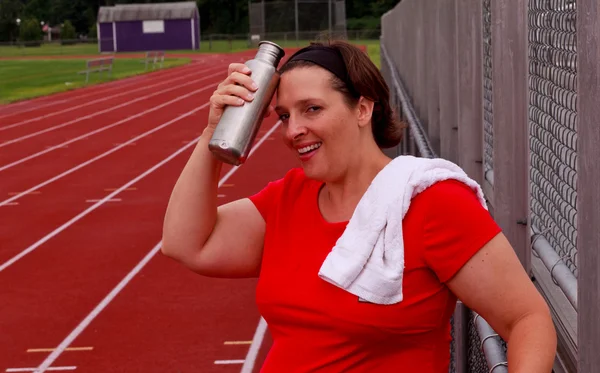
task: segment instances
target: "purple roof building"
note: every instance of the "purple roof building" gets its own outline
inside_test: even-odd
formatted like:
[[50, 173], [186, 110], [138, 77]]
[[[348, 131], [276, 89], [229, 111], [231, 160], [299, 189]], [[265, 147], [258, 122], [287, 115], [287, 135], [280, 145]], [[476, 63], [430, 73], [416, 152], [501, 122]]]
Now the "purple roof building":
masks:
[[200, 23], [199, 12], [195, 1], [189, 2], [158, 3], [150, 4], [120, 4], [113, 6], [103, 6], [99, 9], [97, 23], [99, 51], [104, 53], [119, 52], [132, 52], [162, 50], [195, 50], [200, 48]]

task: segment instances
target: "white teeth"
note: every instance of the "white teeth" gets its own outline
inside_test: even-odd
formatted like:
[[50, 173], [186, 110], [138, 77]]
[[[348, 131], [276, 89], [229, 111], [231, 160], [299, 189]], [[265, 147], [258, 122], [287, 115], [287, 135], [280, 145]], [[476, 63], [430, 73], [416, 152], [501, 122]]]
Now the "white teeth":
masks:
[[298, 152], [301, 154], [303, 154], [315, 149], [319, 148], [321, 145], [321, 143], [317, 143], [317, 144], [310, 145], [303, 148], [298, 149]]

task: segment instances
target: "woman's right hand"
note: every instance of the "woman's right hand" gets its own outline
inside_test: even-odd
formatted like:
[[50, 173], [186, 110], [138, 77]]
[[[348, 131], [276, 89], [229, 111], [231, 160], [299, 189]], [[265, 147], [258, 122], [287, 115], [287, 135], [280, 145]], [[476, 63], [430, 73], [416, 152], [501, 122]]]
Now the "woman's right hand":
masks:
[[[233, 63], [229, 65], [227, 78], [219, 84], [210, 99], [210, 109], [207, 129], [214, 131], [223, 113], [226, 106], [241, 106], [246, 102], [251, 102], [254, 98], [253, 94], [257, 91], [258, 87], [250, 76], [252, 71], [244, 64], [240, 63]], [[265, 116], [267, 116], [274, 110], [270, 105]]]

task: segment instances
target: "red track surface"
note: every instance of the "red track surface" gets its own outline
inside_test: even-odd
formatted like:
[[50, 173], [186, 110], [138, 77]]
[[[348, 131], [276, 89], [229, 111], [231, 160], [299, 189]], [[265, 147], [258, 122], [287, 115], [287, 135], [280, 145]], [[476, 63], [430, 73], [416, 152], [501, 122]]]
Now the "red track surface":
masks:
[[[52, 360], [51, 368], [64, 367], [86, 372], [240, 372], [243, 363], [215, 364], [219, 360], [244, 360], [251, 346], [245, 342], [252, 340], [260, 318], [254, 303], [255, 280], [228, 280], [204, 278], [194, 274], [158, 253], [136, 272], [131, 272], [160, 241], [164, 213], [171, 189], [193, 148], [191, 143], [205, 127], [208, 109], [204, 107], [217, 84], [225, 77], [228, 63], [248, 58], [254, 53], [203, 56], [187, 66], [7, 106], [0, 106], [0, 278], [0, 372], [10, 372], [14, 369], [44, 367], [43, 362]], [[278, 129], [269, 135], [267, 131], [276, 125], [273, 117], [265, 121], [257, 140], [268, 135], [246, 164], [236, 170], [220, 189], [222, 203], [247, 196], [283, 174], [297, 163], [281, 143]], [[10, 144], [6, 142], [73, 121], [154, 93], [151, 97]], [[61, 147], [55, 146], [120, 121], [122, 123]], [[88, 200], [101, 200], [129, 182], [127, 189], [113, 196], [114, 200], [98, 204]], [[131, 280], [110, 298], [105, 298], [128, 274]], [[50, 350], [34, 351], [30, 349], [52, 349], [60, 346], [84, 350], [59, 349], [55, 357]], [[166, 159], [186, 145], [190, 145], [166, 163]], [[15, 194], [34, 188], [32, 192], [17, 198]], [[258, 355], [256, 368], [264, 357], [264, 348]], [[126, 146], [119, 145], [141, 135], [138, 139]], [[143, 134], [167, 123], [171, 123], [147, 135]], [[17, 127], [1, 129], [25, 121]], [[222, 177], [232, 168], [225, 167]], [[106, 97], [104, 101], [87, 104]], [[69, 335], [77, 338], [65, 341]]]

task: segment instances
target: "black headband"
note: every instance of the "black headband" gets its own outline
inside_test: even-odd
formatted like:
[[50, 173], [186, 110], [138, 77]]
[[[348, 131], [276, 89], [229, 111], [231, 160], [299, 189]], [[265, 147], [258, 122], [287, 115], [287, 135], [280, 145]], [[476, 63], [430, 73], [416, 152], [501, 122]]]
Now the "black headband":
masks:
[[289, 62], [301, 60], [312, 62], [329, 71], [344, 82], [351, 94], [356, 97], [359, 96], [354, 88], [349, 76], [346, 65], [339, 51], [331, 47], [316, 45], [311, 45], [296, 52], [288, 61]]

